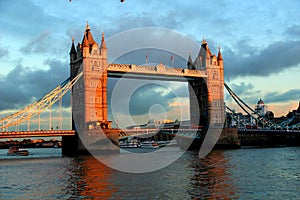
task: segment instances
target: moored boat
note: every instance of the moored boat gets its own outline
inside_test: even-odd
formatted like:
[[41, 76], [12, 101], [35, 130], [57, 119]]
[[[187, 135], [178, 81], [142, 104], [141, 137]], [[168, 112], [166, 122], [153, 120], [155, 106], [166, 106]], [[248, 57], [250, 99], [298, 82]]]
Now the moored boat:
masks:
[[29, 151], [26, 149], [22, 149], [16, 146], [13, 146], [9, 148], [7, 154], [7, 155], [12, 156], [27, 156], [29, 155]]
[[121, 149], [122, 148], [140, 148], [141, 146], [140, 142], [138, 140], [134, 139], [130, 139], [125, 141], [120, 141], [119, 145]]
[[154, 149], [159, 148], [158, 142], [157, 144], [155, 141], [145, 141], [141, 143], [141, 148], [145, 148]]

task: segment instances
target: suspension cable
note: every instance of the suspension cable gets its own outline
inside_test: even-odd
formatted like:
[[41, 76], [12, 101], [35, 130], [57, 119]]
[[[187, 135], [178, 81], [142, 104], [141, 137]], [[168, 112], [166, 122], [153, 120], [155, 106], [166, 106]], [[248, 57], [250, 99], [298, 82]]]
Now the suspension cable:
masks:
[[4, 130], [6, 128], [19, 124], [36, 116], [43, 112], [47, 109], [49, 108], [56, 102], [60, 99], [76, 84], [83, 74], [83, 71], [76, 76], [76, 77], [71, 80], [70, 81], [70, 77], [68, 78], [58, 86], [39, 100], [27, 106], [20, 110], [1, 119], [0, 118], [0, 122], [1, 126], [0, 129]]

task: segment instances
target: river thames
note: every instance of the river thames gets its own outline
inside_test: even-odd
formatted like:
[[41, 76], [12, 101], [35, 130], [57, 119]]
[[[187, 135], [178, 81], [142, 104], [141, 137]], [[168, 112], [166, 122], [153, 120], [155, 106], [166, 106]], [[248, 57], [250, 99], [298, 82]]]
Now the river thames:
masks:
[[61, 155], [61, 149], [30, 149], [30, 155], [26, 157], [10, 157], [6, 155], [6, 150], [0, 150], [0, 171], [1, 175], [0, 186], [0, 199], [300, 199], [300, 147], [285, 147], [283, 148], [246, 148], [235, 150], [215, 150], [203, 159], [198, 159], [198, 151], [188, 151], [179, 159], [170, 165], [160, 170], [154, 172], [135, 174], [120, 172], [109, 168], [91, 156], [65, 157]]

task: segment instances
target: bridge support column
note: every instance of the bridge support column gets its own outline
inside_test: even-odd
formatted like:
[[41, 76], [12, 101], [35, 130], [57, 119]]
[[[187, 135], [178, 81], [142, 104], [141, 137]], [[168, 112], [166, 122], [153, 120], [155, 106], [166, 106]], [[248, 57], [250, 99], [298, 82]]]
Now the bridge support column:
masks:
[[81, 44], [78, 44], [76, 49], [73, 40], [70, 52], [70, 73], [71, 81], [79, 73], [83, 72], [83, 76], [72, 89], [71, 93], [72, 111], [72, 129], [77, 131], [76, 139], [68, 138], [64, 138], [67, 146], [64, 152], [68, 152], [68, 149], [73, 150], [71, 146], [74, 145], [74, 151], [78, 154], [85, 153], [87, 152], [83, 144], [87, 141], [81, 141], [81, 139], [89, 141], [95, 135], [102, 138], [103, 134], [109, 134], [104, 138], [108, 138], [114, 141], [114, 136], [109, 133], [111, 121], [108, 121], [107, 110], [107, 68], [108, 64], [107, 53], [107, 49], [103, 33], [102, 36], [102, 40], [100, 45], [94, 40], [89, 26], [87, 23], [85, 32]]
[[[89, 136], [82, 138], [79, 137], [78, 133], [75, 133], [75, 136], [63, 136], [62, 139], [62, 154], [66, 156], [78, 155], [93, 154], [101, 154], [101, 155], [114, 153], [118, 153], [120, 152], [119, 145], [119, 136], [120, 130], [118, 129], [96, 129], [92, 130], [87, 130], [85, 134]], [[83, 139], [86, 141], [81, 141], [81, 139]]]
[[[191, 57], [189, 57], [187, 65], [189, 70], [205, 70], [206, 74], [206, 78], [200, 78], [196, 80], [189, 81], [190, 103], [190, 119], [192, 127], [197, 128], [200, 126], [202, 129], [202, 138], [199, 142], [198, 148], [202, 145], [203, 137], [209, 128], [215, 131], [210, 131], [210, 133], [213, 133], [213, 138], [217, 138], [224, 127], [225, 119], [224, 89], [224, 76], [223, 59], [219, 48], [218, 56], [212, 54], [208, 46], [207, 42], [203, 39], [199, 53], [195, 61], [193, 63]], [[213, 139], [211, 142], [216, 141]]]
[[[224, 76], [223, 59], [219, 48], [218, 56], [212, 54], [208, 46], [207, 42], [203, 40], [198, 56], [194, 63], [192, 63], [189, 57], [188, 68], [191, 69], [206, 70], [206, 78], [202, 78], [195, 80], [189, 82], [190, 100], [190, 115], [191, 123], [196, 123], [196, 125], [200, 125], [208, 128], [209, 125], [215, 128], [219, 128], [224, 126], [225, 118], [224, 90]], [[198, 124], [197, 122], [198, 116], [195, 116], [195, 111], [199, 111], [200, 115], [200, 120]], [[197, 101], [199, 106], [197, 109]], [[193, 97], [192, 92], [194, 92], [194, 96]]]

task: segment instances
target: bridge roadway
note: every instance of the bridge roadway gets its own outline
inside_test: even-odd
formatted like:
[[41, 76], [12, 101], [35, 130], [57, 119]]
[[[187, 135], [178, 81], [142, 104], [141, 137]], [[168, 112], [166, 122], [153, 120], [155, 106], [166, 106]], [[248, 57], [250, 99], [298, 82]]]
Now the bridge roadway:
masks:
[[75, 131], [73, 130], [41, 130], [39, 131], [37, 130], [33, 131], [20, 131], [4, 132], [0, 132], [0, 138], [18, 138], [35, 137], [52, 137], [69, 136], [73, 136], [75, 135]]
[[[150, 129], [130, 129], [120, 130], [119, 135], [119, 139], [124, 139], [130, 137], [149, 137], [153, 136], [158, 133], [179, 135], [183, 137], [188, 137], [192, 138], [197, 137], [196, 134], [200, 131], [202, 130], [198, 129], [165, 129], [154, 128]], [[0, 132], [0, 138], [16, 138], [37, 137], [51, 137], [70, 136], [74, 136], [75, 134], [75, 130], [39, 130], [41, 131], [36, 130], [34, 131], [14, 131]]]

